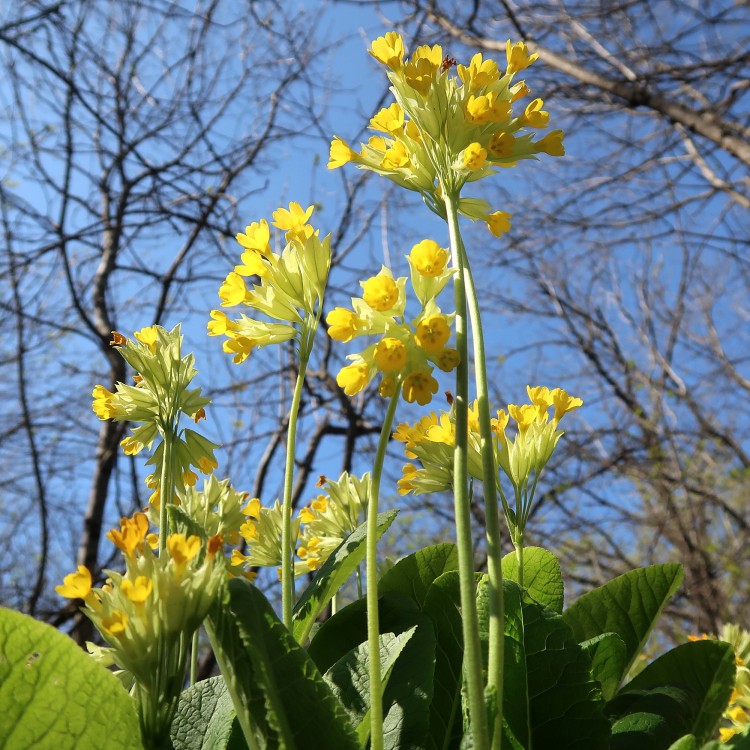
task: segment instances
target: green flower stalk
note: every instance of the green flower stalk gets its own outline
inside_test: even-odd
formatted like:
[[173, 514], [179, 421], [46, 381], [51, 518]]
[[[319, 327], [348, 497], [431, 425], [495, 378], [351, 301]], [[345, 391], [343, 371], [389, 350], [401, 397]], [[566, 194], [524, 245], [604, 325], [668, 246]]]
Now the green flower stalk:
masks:
[[[251, 224], [235, 238], [243, 248], [241, 262], [226, 278], [219, 291], [223, 307], [245, 306], [270, 318], [273, 322], [251, 318], [244, 314], [233, 320], [221, 311], [213, 310], [208, 328], [209, 335], [224, 335], [227, 339], [223, 345], [224, 351], [232, 355], [236, 365], [247, 359], [252, 351], [271, 344], [294, 340], [297, 344], [298, 368], [288, 421], [281, 532], [282, 621], [291, 630], [294, 599], [294, 539], [292, 515], [292, 494], [297, 422], [304, 380], [322, 310], [322, 303], [331, 262], [330, 234], [322, 240], [308, 222], [313, 212], [313, 205], [304, 210], [300, 204], [291, 202], [288, 209], [280, 208], [273, 214], [273, 225], [285, 232], [286, 245], [280, 254], [273, 253], [270, 246], [270, 228], [265, 220]], [[248, 289], [245, 278], [259, 277], [261, 282]]]
[[[498, 167], [510, 167], [539, 153], [563, 156], [562, 131], [556, 130], [535, 141], [533, 130], [548, 128], [549, 117], [541, 99], [535, 99], [514, 115], [512, 107], [530, 93], [525, 83], [513, 79], [536, 59], [522, 43], [506, 45], [507, 64], [503, 74], [496, 62], [476, 53], [467, 67], [444, 55], [440, 45], [418, 47], [408, 60], [402, 38], [393, 31], [373, 41], [369, 53], [386, 67], [395, 102], [375, 115], [369, 127], [377, 133], [357, 152], [336, 136], [332, 142], [329, 169], [351, 163], [383, 175], [402, 187], [420, 193], [428, 207], [448, 222], [455, 275], [456, 335], [460, 364], [456, 373], [455, 435], [453, 477], [469, 704], [474, 745], [478, 747], [500, 747], [502, 719], [502, 599], [498, 505], [495, 493], [496, 470], [488, 402], [485, 356], [478, 303], [458, 225], [458, 215], [484, 221], [492, 234], [499, 237], [510, 228], [510, 213], [492, 210], [484, 200], [460, 197], [464, 185], [494, 174]], [[480, 429], [480, 447], [487, 514], [490, 591], [490, 640], [489, 685], [498, 695], [499, 711], [491, 733], [487, 728], [476, 613], [469, 507], [468, 472], [468, 314], [473, 334]], [[456, 65], [457, 76], [450, 75]]]

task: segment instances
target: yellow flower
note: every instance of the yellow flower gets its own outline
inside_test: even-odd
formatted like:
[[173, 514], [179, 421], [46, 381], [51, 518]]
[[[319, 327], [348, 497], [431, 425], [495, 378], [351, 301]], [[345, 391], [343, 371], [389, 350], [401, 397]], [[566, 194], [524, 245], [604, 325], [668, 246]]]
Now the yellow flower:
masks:
[[136, 552], [141, 549], [146, 536], [148, 532], [149, 524], [146, 514], [141, 512], [137, 512], [131, 517], [123, 517], [120, 521], [120, 529], [112, 529], [105, 535], [109, 540], [128, 557], [134, 556]]
[[382, 273], [372, 277], [361, 283], [363, 290], [363, 298], [366, 304], [376, 311], [383, 312], [390, 310], [399, 302], [399, 290], [397, 285], [393, 278]]
[[514, 74], [525, 69], [535, 61], [538, 57], [538, 53], [529, 54], [527, 46], [524, 42], [518, 42], [513, 44], [507, 39], [506, 44], [507, 74]]
[[417, 325], [415, 336], [418, 345], [430, 354], [439, 354], [450, 337], [451, 333], [447, 318], [440, 314], [434, 314], [424, 319]]
[[402, 129], [404, 124], [404, 111], [398, 103], [394, 102], [389, 107], [381, 109], [370, 121], [370, 128], [374, 130], [381, 131], [393, 135]]
[[334, 136], [330, 148], [330, 153], [328, 165], [328, 169], [333, 169], [338, 168], [348, 163], [358, 161], [359, 155], [348, 146], [348, 144], [337, 136]]
[[539, 411], [537, 406], [533, 404], [526, 404], [519, 406], [509, 403], [508, 408], [509, 415], [517, 422], [519, 433], [523, 436], [530, 426], [539, 419]]
[[240, 364], [246, 360], [258, 342], [243, 336], [235, 336], [222, 343], [222, 348], [225, 353], [233, 355], [233, 364]]
[[134, 337], [140, 342], [146, 345], [153, 354], [156, 350], [158, 339], [158, 331], [157, 326], [149, 326], [151, 327], [146, 327], [134, 333]]
[[524, 114], [521, 119], [524, 125], [535, 128], [546, 128], [549, 121], [549, 113], [541, 109], [543, 105], [543, 101], [540, 97], [530, 102], [525, 109]]
[[212, 320], [208, 322], [207, 327], [209, 336], [215, 336], [224, 335], [231, 331], [235, 331], [237, 327], [235, 323], [223, 312], [218, 310], [211, 310], [210, 315]]
[[402, 469], [402, 476], [397, 483], [397, 490], [400, 495], [405, 495], [415, 490], [413, 482], [417, 474], [417, 469], [415, 465], [411, 464], [405, 464]]
[[545, 411], [553, 404], [553, 396], [548, 387], [540, 386], [532, 387], [527, 384], [527, 393], [531, 402]]
[[552, 156], [564, 156], [565, 152], [563, 142], [564, 135], [562, 130], [554, 130], [547, 134], [545, 137], [534, 143], [537, 152], [542, 152]]
[[530, 90], [524, 81], [520, 81], [512, 86], [511, 86], [509, 90], [511, 94], [511, 103], [519, 100], [530, 94]]
[[222, 301], [222, 306], [227, 307], [235, 306], [245, 302], [248, 295], [244, 280], [238, 273], [230, 272], [221, 286], [219, 290], [219, 296]]
[[271, 251], [270, 246], [270, 230], [266, 219], [259, 222], [254, 222], [246, 227], [245, 233], [237, 233], [236, 238], [237, 242], [244, 248], [251, 251], [257, 252], [265, 256], [270, 255]]
[[382, 169], [397, 169], [405, 167], [410, 164], [409, 154], [403, 143], [396, 141], [391, 144], [386, 150], [381, 162]]
[[102, 385], [96, 385], [92, 391], [92, 395], [94, 400], [92, 406], [94, 413], [98, 416], [100, 420], [107, 420], [123, 414], [123, 410], [112, 402], [115, 394], [111, 392]]
[[436, 357], [431, 360], [442, 372], [450, 372], [456, 368], [461, 360], [458, 351], [455, 349], [446, 347], [438, 353]]
[[511, 214], [503, 211], [497, 211], [484, 217], [489, 230], [495, 237], [500, 237], [510, 229], [510, 222]]
[[183, 573], [187, 565], [197, 554], [201, 546], [201, 541], [198, 536], [192, 535], [186, 538], [184, 534], [180, 533], [176, 533], [168, 536], [166, 542], [168, 552], [175, 565], [178, 576]]
[[336, 379], [337, 384], [343, 389], [346, 395], [352, 396], [361, 391], [366, 387], [370, 380], [370, 371], [366, 364], [354, 364], [343, 367], [339, 372]]
[[555, 410], [553, 421], [558, 422], [567, 413], [583, 405], [583, 401], [579, 398], [570, 396], [564, 389], [557, 388], [551, 392], [552, 402], [554, 406]]
[[509, 118], [511, 111], [511, 103], [507, 100], [498, 98], [498, 95], [494, 92], [487, 92], [489, 93], [477, 96], [470, 96], [466, 105], [466, 116], [468, 121], [474, 124], [484, 124], [490, 122], [503, 122]]
[[403, 41], [400, 35], [395, 32], [388, 32], [383, 36], [376, 39], [372, 42], [371, 49], [367, 51], [376, 59], [392, 69], [397, 70], [401, 68], [405, 51]]
[[91, 594], [92, 588], [92, 577], [90, 572], [84, 565], [79, 565], [76, 572], [66, 575], [63, 580], [63, 584], [55, 587], [55, 591], [61, 596], [66, 598], [77, 599], [75, 598], [85, 599]]
[[[269, 265], [263, 260], [264, 256], [258, 251], [254, 250], [247, 250], [241, 254], [242, 264], [235, 266], [234, 272], [244, 277], [258, 276], [262, 278], [268, 276], [270, 269]], [[273, 257], [269, 250], [269, 255], [269, 259]]]
[[306, 224], [313, 212], [314, 206], [310, 206], [306, 209], [302, 209], [301, 205], [296, 202], [291, 202], [288, 209], [280, 208], [273, 213], [274, 226], [286, 232], [286, 238], [288, 242], [295, 240], [302, 242], [306, 239], [312, 236], [314, 229]]
[[377, 366], [382, 372], [395, 372], [401, 370], [407, 362], [407, 349], [403, 342], [396, 338], [392, 337], [384, 337], [376, 346], [374, 352], [374, 359]]
[[121, 581], [120, 590], [129, 600], [135, 603], [144, 603], [153, 591], [153, 583], [151, 579], [145, 576], [137, 576], [134, 582], [126, 578]]
[[328, 313], [326, 320], [328, 326], [328, 335], [335, 340], [346, 342], [350, 341], [355, 336], [362, 321], [354, 312], [343, 308], [337, 307]]
[[397, 382], [395, 378], [389, 375], [383, 378], [378, 389], [380, 396], [384, 398], [390, 398], [395, 395]]
[[260, 516], [261, 504], [260, 499], [256, 497], [249, 500], [246, 506], [242, 509], [242, 513], [252, 518], [258, 519]]
[[489, 86], [498, 80], [499, 76], [499, 72], [498, 67], [495, 61], [491, 59], [483, 60], [482, 53], [476, 53], [472, 58], [468, 67], [460, 64], [457, 67], [457, 72], [459, 77], [468, 90], [480, 89]]
[[127, 626], [128, 620], [127, 616], [122, 612], [118, 610], [114, 610], [111, 614], [102, 618], [101, 623], [104, 630], [110, 635], [116, 637], [122, 635], [125, 631]]
[[487, 151], [478, 142], [470, 143], [464, 151], [462, 156], [463, 164], [465, 168], [473, 171], [482, 168], [485, 164], [487, 157]]
[[425, 239], [413, 246], [410, 253], [409, 257], [414, 268], [422, 275], [431, 278], [437, 277], [444, 271], [450, 256], [448, 251], [438, 245], [438, 243], [430, 239]]
[[408, 62], [404, 68], [404, 79], [408, 86], [423, 96], [426, 96], [429, 92], [437, 70], [439, 66], [435, 66], [432, 60], [427, 57], [421, 57]]
[[493, 158], [507, 158], [513, 156], [516, 138], [513, 135], [504, 131], [499, 131], [491, 136], [488, 142], [488, 148]]
[[434, 379], [430, 373], [418, 371], [410, 373], [404, 380], [403, 389], [404, 397], [406, 401], [412, 403], [416, 401], [418, 404], [423, 406], [429, 403], [432, 399], [433, 394], [437, 393], [438, 387], [438, 382]]

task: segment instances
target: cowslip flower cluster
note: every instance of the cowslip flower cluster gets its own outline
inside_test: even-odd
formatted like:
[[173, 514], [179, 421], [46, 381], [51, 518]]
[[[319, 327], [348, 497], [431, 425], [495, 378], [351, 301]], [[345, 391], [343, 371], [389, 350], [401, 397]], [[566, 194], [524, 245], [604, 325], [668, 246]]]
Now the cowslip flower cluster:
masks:
[[[299, 203], [291, 202], [288, 209], [280, 208], [273, 213], [273, 225], [285, 232], [286, 245], [279, 255], [272, 251], [270, 227], [265, 219], [247, 226], [245, 232], [235, 236], [243, 250], [240, 263], [227, 276], [219, 291], [222, 308], [243, 306], [266, 316], [271, 322], [242, 314], [234, 320], [221, 310], [211, 310], [207, 333], [212, 336], [225, 336], [223, 351], [232, 355], [235, 365], [245, 361], [253, 350], [295, 339], [299, 342], [302, 355], [308, 356], [318, 319], [331, 263], [330, 234], [321, 240], [318, 233], [308, 222], [313, 212], [313, 205], [304, 210]], [[251, 279], [258, 279], [258, 283], [249, 283]]]
[[[239, 532], [246, 545], [246, 554], [236, 549], [232, 552], [230, 563], [233, 568], [239, 570], [258, 567], [269, 567], [280, 566], [282, 561], [282, 505], [277, 499], [271, 507], [262, 506], [259, 498], [251, 498], [241, 512], [247, 517], [239, 528]], [[292, 519], [292, 539], [296, 540], [299, 535], [300, 519]], [[277, 572], [281, 575], [281, 567]]]
[[[564, 389], [526, 386], [531, 403], [522, 405], [508, 404], [507, 411], [499, 410], [491, 422], [497, 464], [511, 483], [516, 501], [515, 513], [508, 505], [498, 476], [498, 487], [509, 524], [522, 532], [528, 514], [539, 475], [548, 462], [563, 432], [559, 428], [560, 421], [565, 414], [583, 405], [581, 399], [569, 396]], [[407, 458], [418, 460], [421, 466], [411, 463], [404, 465], [397, 489], [401, 495], [411, 493], [419, 494], [446, 490], [452, 487], [452, 458], [455, 441], [455, 410], [437, 413], [431, 413], [414, 424], [404, 423], [399, 425], [393, 435], [396, 440], [403, 442]], [[468, 470], [471, 477], [483, 479], [477, 405], [475, 401], [468, 409]], [[516, 433], [512, 440], [505, 433], [511, 418], [516, 425]], [[555, 409], [550, 419], [549, 408]]]
[[143, 730], [155, 737], [167, 735], [183, 684], [185, 665], [190, 637], [207, 615], [226, 576], [222, 555], [217, 555], [223, 545], [220, 534], [204, 542], [198, 537], [175, 533], [167, 536], [165, 552], [157, 557], [149, 543], [149, 523], [145, 512], [136, 512], [132, 517], [121, 519], [119, 528], [113, 529], [106, 535], [122, 553], [125, 561], [125, 572], [105, 571], [108, 577], [102, 588], [94, 588], [91, 572], [83, 565], [67, 576], [56, 590], [63, 597], [83, 600], [85, 612], [109, 646], [92, 650], [93, 654], [105, 663], [116, 663], [143, 694], [140, 706]]
[[182, 414], [197, 422], [205, 418], [205, 408], [211, 400], [201, 395], [201, 388], [188, 388], [197, 372], [194, 366], [194, 355], [181, 355], [182, 338], [179, 325], [169, 332], [159, 326], [150, 326], [135, 332], [133, 341], [114, 331], [110, 345], [116, 347], [121, 355], [135, 371], [135, 386], [117, 382], [113, 393], [100, 384], [93, 388], [93, 411], [102, 420], [126, 421], [141, 424], [120, 442], [125, 455], [137, 455], [145, 448], [151, 450], [157, 438], [162, 438], [146, 464], [155, 467], [155, 472], [147, 480], [147, 484], [152, 490], [151, 502], [157, 509], [160, 502], [159, 479], [163, 465], [165, 435], [172, 440], [172, 463], [175, 468], [173, 479], [176, 491], [180, 492], [196, 483], [198, 477], [193, 468], [209, 476], [218, 465], [214, 452], [218, 446], [194, 430], [178, 426]]
[[406, 277], [394, 278], [390, 270], [385, 267], [376, 275], [361, 282], [362, 298], [352, 298], [352, 310], [336, 307], [326, 317], [329, 337], [346, 343], [362, 336], [378, 336], [379, 340], [357, 354], [347, 355], [352, 363], [342, 368], [337, 376], [337, 384], [350, 396], [362, 391], [378, 373], [382, 376], [378, 392], [384, 397], [393, 396], [400, 381], [405, 400], [425, 405], [431, 401], [438, 388], [437, 380], [432, 375], [435, 366], [447, 373], [458, 365], [458, 352], [447, 345], [451, 336], [451, 326], [455, 315], [442, 313], [435, 300], [454, 273], [447, 267], [448, 252], [431, 239], [415, 244], [407, 258], [411, 269], [411, 282], [422, 309], [418, 316], [406, 322]]
[[207, 537], [220, 536], [228, 544], [236, 544], [240, 539], [239, 529], [245, 519], [242, 510], [242, 505], [246, 501], [248, 493], [235, 490], [227, 479], [220, 481], [213, 475], [206, 478], [202, 491], [195, 486], [188, 487], [181, 498], [180, 512], [201, 529], [201, 533]]
[[726, 623], [715, 636], [704, 633], [700, 636], [688, 636], [688, 640], [692, 641], [717, 639], [731, 644], [734, 649], [736, 670], [735, 683], [728, 705], [723, 714], [725, 725], [719, 728], [720, 740], [724, 743], [730, 742], [735, 735], [747, 734], [750, 728], [750, 632], [733, 623]]
[[[524, 80], [515, 81], [516, 76], [537, 59], [522, 42], [506, 44], [506, 64], [504, 72], [494, 60], [475, 54], [468, 65], [457, 64], [439, 45], [418, 47], [408, 59], [402, 37], [393, 31], [372, 41], [369, 53], [386, 67], [395, 101], [372, 117], [369, 127], [376, 133], [357, 152], [336, 135], [332, 141], [328, 166], [332, 169], [351, 163], [383, 175], [402, 187], [419, 192], [432, 210], [444, 217], [443, 196], [446, 192], [457, 198], [464, 185], [495, 173], [497, 167], [513, 167], [521, 160], [535, 158], [541, 152], [555, 157], [564, 155], [562, 130], [554, 130], [535, 140], [536, 131], [548, 129], [550, 117], [541, 98], [535, 98], [514, 113], [513, 108], [531, 93]], [[494, 235], [500, 236], [509, 229], [510, 213], [492, 210], [484, 200], [471, 198], [459, 200], [458, 211], [474, 221], [483, 220]]]
[[338, 480], [332, 480], [322, 477], [318, 485], [324, 488], [324, 493], [317, 496], [311, 503], [300, 510], [298, 516], [303, 528], [296, 554], [301, 560], [295, 564], [295, 571], [297, 575], [317, 570], [343, 541], [364, 522], [364, 513], [370, 489], [370, 476], [368, 472], [360, 478], [343, 471]]

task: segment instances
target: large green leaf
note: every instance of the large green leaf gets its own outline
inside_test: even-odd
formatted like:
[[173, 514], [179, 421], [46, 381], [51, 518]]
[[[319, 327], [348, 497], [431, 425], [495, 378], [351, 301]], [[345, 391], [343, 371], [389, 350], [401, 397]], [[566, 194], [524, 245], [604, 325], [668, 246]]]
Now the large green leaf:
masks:
[[[370, 710], [371, 706], [369, 672], [369, 649], [366, 641], [350, 651], [333, 665], [326, 673], [324, 677], [346, 710], [353, 725], [357, 731], [361, 746], [365, 748], [370, 734]], [[379, 635], [382, 686], [387, 686], [393, 668], [404, 647], [416, 630], [416, 626], [398, 635], [386, 633]]]
[[563, 613], [563, 617], [578, 642], [587, 641], [605, 633], [616, 633], [625, 644], [625, 657], [619, 665], [620, 673], [618, 681], [621, 681], [645, 643], [663, 608], [676, 591], [683, 579], [682, 566], [675, 564], [665, 564], [636, 569], [614, 579], [602, 586], [583, 595]]
[[218, 676], [198, 682], [182, 693], [175, 718], [172, 725], [171, 737], [175, 750], [246, 750], [247, 746], [236, 718], [235, 711], [223, 677]]
[[[549, 607], [559, 613], [563, 612], [564, 592], [564, 587], [561, 569], [558, 560], [551, 552], [539, 547], [527, 547], [522, 550], [523, 558], [523, 586], [532, 600]], [[516, 551], [506, 554], [502, 561], [502, 572], [504, 578], [520, 583], [519, 576], [519, 561]]]
[[458, 573], [452, 570], [438, 577], [429, 588], [424, 600], [423, 612], [432, 619], [437, 641], [435, 656], [434, 689], [433, 698], [430, 708], [430, 735], [435, 747], [441, 750], [458, 750], [463, 734], [461, 700], [463, 648], [462, 621], [460, 609], [460, 595]]
[[[505, 623], [504, 699], [503, 703], [504, 717], [519, 743], [528, 750], [606, 750], [609, 746], [610, 724], [603, 714], [604, 701], [598, 686], [591, 676], [589, 659], [558, 612], [534, 601], [513, 581], [504, 581]], [[486, 576], [479, 585], [477, 597], [481, 636], [486, 646], [489, 623]]]
[[379, 582], [378, 589], [380, 595], [390, 591], [398, 591], [410, 596], [421, 608], [429, 587], [435, 579], [444, 573], [458, 568], [458, 555], [456, 545], [447, 543], [442, 543], [423, 548], [397, 562], [390, 570], [385, 573]]
[[115, 676], [79, 648], [72, 639], [49, 626], [12, 610], [0, 608], [0, 739], [7, 750], [73, 750], [77, 748], [114, 747], [125, 750], [141, 749], [139, 722], [133, 701]]
[[[354, 750], [359, 747], [357, 736], [343, 708], [307, 653], [296, 641], [280, 620], [260, 590], [241, 579], [233, 579], [229, 584], [229, 606], [225, 618], [234, 622], [234, 628], [224, 627], [222, 631], [223, 639], [216, 639], [223, 656], [242, 657], [242, 669], [230, 669], [229, 679], [234, 680], [235, 693], [241, 696], [240, 707], [235, 701], [235, 710], [247, 710], [256, 732], [261, 729], [269, 745], [288, 748], [303, 747], [307, 750], [337, 748]], [[222, 657], [219, 662], [223, 672], [228, 660]], [[258, 710], [259, 699], [264, 703], [262, 709]], [[249, 710], [242, 704], [249, 700]]]
[[733, 689], [736, 669], [733, 650], [730, 645], [719, 641], [701, 641], [681, 645], [671, 650], [649, 665], [624, 687], [608, 707], [608, 713], [614, 718], [612, 750], [623, 750], [636, 746], [641, 750], [662, 750], [688, 733], [694, 735], [699, 746], [713, 735]]
[[[383, 695], [384, 740], [386, 748], [422, 748], [428, 734], [429, 720], [429, 708], [433, 693], [435, 658], [435, 638], [432, 622], [428, 616], [422, 613], [414, 600], [398, 592], [390, 592], [379, 598], [379, 621], [381, 634], [392, 633], [398, 635], [416, 627], [415, 632], [406, 644], [400, 657], [395, 663]], [[366, 616], [366, 601], [361, 599], [345, 607], [323, 623], [312, 639], [308, 651], [321, 672], [326, 672], [340, 659], [367, 640]]]
[[[302, 594], [294, 609], [293, 633], [299, 643], [305, 643], [316, 620], [328, 603], [365, 557], [366, 549], [367, 523], [363, 523], [333, 552], [317, 572], [314, 579]], [[378, 539], [385, 533], [397, 515], [397, 509], [377, 514]]]

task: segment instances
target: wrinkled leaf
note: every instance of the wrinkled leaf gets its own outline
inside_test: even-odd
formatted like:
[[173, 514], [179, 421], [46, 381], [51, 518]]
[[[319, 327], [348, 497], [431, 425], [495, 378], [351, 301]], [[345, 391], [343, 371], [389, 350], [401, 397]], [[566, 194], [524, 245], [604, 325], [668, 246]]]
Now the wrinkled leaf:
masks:
[[592, 673], [595, 679], [600, 683], [603, 695], [606, 701], [612, 699], [617, 691], [622, 675], [624, 665], [627, 659], [626, 647], [624, 641], [615, 633], [604, 633], [580, 644], [590, 657]]
[[48, 625], [15, 611], [0, 607], [0, 735], [7, 749], [33, 748], [37, 750], [73, 750], [77, 748], [113, 747], [129, 750], [141, 750], [139, 722], [133, 701], [116, 677], [79, 648], [72, 639]]
[[[504, 717], [519, 743], [530, 750], [606, 750], [609, 746], [610, 725], [603, 713], [604, 703], [601, 693], [590, 672], [590, 661], [559, 613], [532, 600], [513, 581], [504, 581], [505, 612]], [[480, 618], [480, 634], [485, 644], [485, 664], [489, 621], [486, 576], [478, 587], [478, 610]]]
[[429, 587], [435, 579], [444, 573], [458, 568], [458, 554], [455, 544], [442, 543], [423, 548], [399, 561], [387, 572], [382, 577], [378, 585], [378, 591], [380, 595], [390, 591], [398, 591], [411, 597], [421, 608]]
[[[337, 661], [326, 673], [324, 677], [348, 713], [352, 725], [356, 728], [361, 746], [365, 747], [370, 735], [370, 714], [369, 649], [367, 643], [362, 643]], [[416, 630], [416, 626], [398, 635], [387, 633], [379, 635], [380, 648], [381, 676], [383, 688], [387, 686], [393, 668], [404, 647]]]
[[678, 588], [683, 578], [682, 566], [675, 564], [649, 566], [631, 571], [612, 580], [600, 587], [583, 595], [563, 613], [563, 617], [578, 642], [584, 642], [608, 632], [616, 633], [625, 644], [626, 654], [619, 680], [621, 681], [645, 643], [662, 610]]
[[[416, 626], [416, 630], [404, 648], [392, 671], [383, 695], [384, 741], [386, 748], [421, 748], [428, 733], [429, 719], [429, 708], [433, 693], [435, 657], [435, 637], [431, 619], [422, 613], [414, 600], [396, 591], [379, 597], [379, 621], [381, 634], [388, 633], [401, 634]], [[340, 659], [366, 641], [366, 600], [358, 600], [342, 609], [322, 624], [315, 634], [308, 651], [322, 673], [327, 671]]]
[[[523, 551], [523, 586], [532, 600], [549, 607], [560, 614], [563, 610], [564, 594], [564, 587], [561, 569], [558, 560], [551, 552], [539, 547], [525, 547]], [[502, 562], [502, 572], [504, 578], [519, 583], [519, 563], [516, 551], [504, 556]]]
[[608, 712], [614, 718], [612, 748], [618, 750], [637, 746], [641, 750], [661, 750], [687, 734], [694, 735], [699, 745], [709, 740], [716, 728], [734, 687], [735, 673], [734, 651], [730, 645], [719, 641], [700, 641], [681, 645], [669, 651], [650, 664], [622, 689], [618, 695], [608, 706]]
[[223, 677], [218, 676], [198, 682], [182, 693], [175, 718], [172, 725], [171, 737], [175, 750], [246, 750], [247, 747], [236, 719], [235, 711]]

